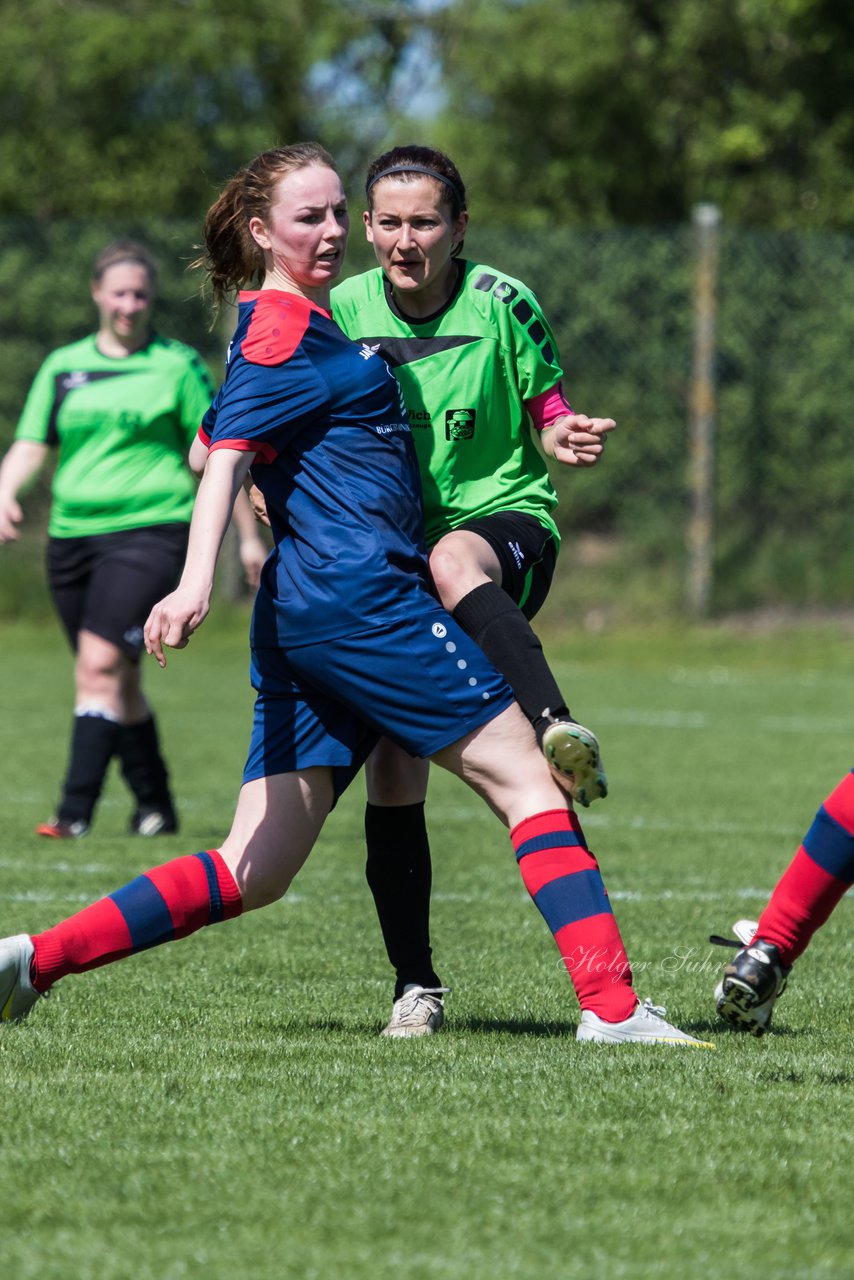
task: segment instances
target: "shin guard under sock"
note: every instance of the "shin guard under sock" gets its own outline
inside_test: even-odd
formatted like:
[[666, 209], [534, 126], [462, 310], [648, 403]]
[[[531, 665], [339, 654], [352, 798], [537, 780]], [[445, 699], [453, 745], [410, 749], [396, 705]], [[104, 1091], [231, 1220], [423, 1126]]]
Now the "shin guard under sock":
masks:
[[395, 1000], [400, 997], [406, 985], [415, 984], [429, 988], [442, 985], [432, 965], [429, 927], [429, 919], [432, 870], [423, 803], [404, 806], [376, 806], [368, 803], [365, 812], [365, 831], [367, 847], [366, 877], [373, 896], [389, 959], [396, 972]]
[[102, 790], [110, 761], [117, 747], [120, 725], [111, 717], [100, 710], [89, 710], [82, 708], [75, 712], [72, 731], [68, 766], [57, 816], [63, 821], [90, 821]]
[[188, 935], [205, 926], [240, 915], [242, 908], [240, 889], [217, 850], [176, 858], [143, 874], [120, 889], [32, 938], [35, 951], [32, 976], [35, 989], [43, 992], [62, 977], [99, 967], [134, 953]]
[[476, 642], [510, 686], [519, 705], [540, 736], [549, 722], [546, 717], [569, 717], [569, 712], [544, 655], [541, 643], [524, 614], [508, 595], [496, 583], [488, 582], [477, 587], [463, 598], [452, 612], [456, 621]]
[[618, 1022], [630, 1017], [638, 1002], [632, 986], [632, 972], [597, 863], [588, 849], [576, 813], [559, 808], [535, 815], [514, 826], [511, 836], [523, 881], [553, 934], [583, 1010], [590, 1010], [606, 1021]]
[[854, 882], [854, 771], [851, 771], [825, 800], [794, 858], [778, 883], [758, 923], [757, 936], [777, 947], [784, 966], [789, 966], [802, 954], [817, 929], [826, 922], [837, 904]]

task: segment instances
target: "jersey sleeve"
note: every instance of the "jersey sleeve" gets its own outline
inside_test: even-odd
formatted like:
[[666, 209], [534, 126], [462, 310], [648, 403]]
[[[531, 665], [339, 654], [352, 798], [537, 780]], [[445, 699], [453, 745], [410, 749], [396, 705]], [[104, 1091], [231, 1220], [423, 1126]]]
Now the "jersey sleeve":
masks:
[[202, 438], [208, 436], [210, 449], [222, 448], [243, 449], [254, 452], [267, 462], [272, 461], [284, 448], [298, 427], [328, 406], [329, 399], [325, 384], [315, 374], [309, 363], [295, 356], [277, 365], [258, 365], [238, 353], [233, 357], [226, 380], [202, 425]]
[[194, 439], [215, 395], [215, 389], [212, 378], [198, 353], [189, 348], [187, 366], [181, 390], [180, 405], [181, 428], [188, 447]]
[[15, 433], [16, 439], [56, 445], [58, 441], [55, 430], [56, 393], [55, 382], [50, 361], [46, 361], [39, 369], [28, 393]]
[[511, 310], [511, 320], [513, 339], [513, 355], [515, 364], [518, 390], [523, 402], [534, 399], [553, 388], [563, 376], [555, 337], [535, 295], [523, 285], [518, 284], [519, 297], [514, 300]]

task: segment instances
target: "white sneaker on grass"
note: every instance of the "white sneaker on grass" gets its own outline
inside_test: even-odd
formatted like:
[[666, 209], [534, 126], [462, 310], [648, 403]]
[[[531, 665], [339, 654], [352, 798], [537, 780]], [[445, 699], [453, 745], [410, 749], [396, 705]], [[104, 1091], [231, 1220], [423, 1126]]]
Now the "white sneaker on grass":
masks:
[[675, 1045], [711, 1049], [716, 1047], [713, 1043], [701, 1041], [678, 1029], [664, 1020], [665, 1009], [655, 1005], [647, 998], [643, 1003], [638, 1005], [630, 1017], [620, 1022], [612, 1023], [605, 1021], [589, 1010], [583, 1011], [576, 1037], [577, 1041], [588, 1041], [602, 1043], [624, 1043], [628, 1042]]
[[0, 940], [0, 1022], [15, 1022], [23, 1019], [42, 994], [35, 990], [30, 979], [30, 966], [34, 951], [33, 943], [28, 935], [17, 935]]
[[443, 987], [435, 988], [427, 988], [414, 984], [408, 984], [404, 989], [403, 994], [394, 1002], [392, 1016], [387, 1026], [381, 1031], [380, 1035], [394, 1037], [409, 1037], [433, 1034], [442, 1027], [444, 1019], [444, 1009], [442, 995], [451, 990]]
[[598, 740], [592, 731], [570, 719], [555, 719], [546, 729], [542, 737], [541, 748], [555, 776], [574, 801], [587, 808], [593, 800], [604, 798], [608, 792], [607, 780], [602, 764]]

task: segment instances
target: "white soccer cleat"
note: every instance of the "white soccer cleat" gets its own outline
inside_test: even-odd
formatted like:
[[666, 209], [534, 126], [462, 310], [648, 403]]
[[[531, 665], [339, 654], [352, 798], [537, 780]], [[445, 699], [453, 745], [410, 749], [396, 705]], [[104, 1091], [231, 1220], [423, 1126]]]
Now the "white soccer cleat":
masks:
[[402, 995], [394, 1002], [392, 1016], [387, 1026], [381, 1031], [380, 1035], [400, 1038], [432, 1034], [440, 1029], [444, 1021], [444, 1008], [441, 996], [450, 990], [444, 987], [434, 988], [425, 988], [415, 984], [410, 984], [405, 987]]
[[15, 1022], [23, 1019], [42, 994], [35, 990], [30, 979], [30, 966], [34, 951], [33, 943], [28, 935], [17, 935], [0, 940], [0, 1022]]
[[712, 1043], [699, 1040], [678, 1029], [664, 1020], [665, 1009], [655, 1005], [647, 998], [643, 1003], [638, 1005], [630, 1017], [621, 1022], [613, 1023], [605, 1021], [589, 1010], [583, 1011], [576, 1037], [577, 1041], [588, 1041], [602, 1043], [631, 1043], [662, 1044], [711, 1049], [717, 1047]]
[[541, 748], [555, 776], [574, 801], [587, 808], [593, 800], [604, 798], [608, 794], [607, 778], [602, 764], [598, 740], [592, 731], [570, 719], [555, 719], [547, 727], [542, 737]]

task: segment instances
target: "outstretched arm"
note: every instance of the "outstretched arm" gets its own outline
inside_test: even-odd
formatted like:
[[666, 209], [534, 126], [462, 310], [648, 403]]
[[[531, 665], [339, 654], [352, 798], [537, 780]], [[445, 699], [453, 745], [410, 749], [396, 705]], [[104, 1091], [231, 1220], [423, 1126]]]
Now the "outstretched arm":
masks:
[[162, 647], [184, 648], [209, 611], [216, 565], [223, 538], [232, 515], [236, 496], [248, 472], [254, 457], [252, 452], [223, 448], [210, 453], [196, 497], [190, 528], [188, 548], [182, 577], [176, 590], [154, 606], [145, 625], [144, 634], [146, 648], [164, 668], [167, 662]]
[[0, 543], [16, 540], [19, 536], [18, 526], [24, 517], [17, 499], [19, 491], [41, 468], [49, 447], [42, 442], [27, 440], [17, 440], [11, 445], [0, 467]]

